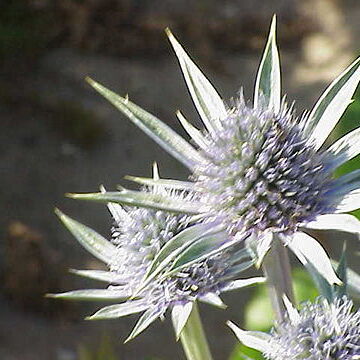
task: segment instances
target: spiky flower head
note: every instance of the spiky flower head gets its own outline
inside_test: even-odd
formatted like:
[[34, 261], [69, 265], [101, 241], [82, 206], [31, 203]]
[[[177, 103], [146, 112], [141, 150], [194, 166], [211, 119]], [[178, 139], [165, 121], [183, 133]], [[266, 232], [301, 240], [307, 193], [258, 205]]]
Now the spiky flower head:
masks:
[[242, 342], [261, 351], [266, 359], [271, 360], [286, 360], [290, 359], [307, 360], [356, 360], [360, 359], [360, 311], [352, 311], [353, 305], [352, 301], [345, 297], [337, 299], [331, 303], [324, 299], [320, 298], [314, 303], [309, 302], [304, 304], [299, 312], [293, 308], [289, 310], [289, 314], [284, 322], [274, 327], [270, 334], [242, 331], [233, 324], [229, 324]]
[[206, 146], [200, 151], [205, 160], [194, 169], [195, 188], [203, 194], [203, 201], [211, 205], [212, 217], [222, 217], [232, 230], [237, 232], [249, 230], [260, 232], [271, 228], [273, 231], [290, 233], [296, 230], [300, 224], [314, 220], [317, 215], [329, 213], [335, 209], [332, 201], [326, 196], [332, 185], [330, 157], [325, 154], [316, 152], [312, 145], [307, 144], [302, 122], [283, 104], [278, 114], [261, 103], [255, 108], [246, 103], [242, 95], [222, 123], [215, 135], [206, 134]]
[[[107, 240], [93, 230], [58, 212], [59, 217], [81, 244], [108, 266], [109, 271], [75, 270], [76, 274], [104, 281], [110, 284], [106, 289], [78, 290], [50, 296], [67, 299], [123, 301], [120, 303], [104, 307], [88, 319], [103, 319], [116, 318], [135, 313], [144, 312], [128, 339], [135, 337], [156, 319], [163, 316], [169, 308], [172, 312], [173, 320], [177, 335], [181, 332], [196, 300], [207, 302], [220, 307], [225, 306], [219, 296], [221, 292], [229, 291], [263, 281], [263, 278], [238, 279], [240, 273], [253, 264], [249, 252], [229, 237], [223, 226], [212, 223], [197, 223], [196, 219], [181, 213], [171, 213], [157, 209], [125, 206], [109, 202], [108, 207], [114, 220], [111, 241]], [[188, 191], [180, 190], [169, 190], [159, 185], [144, 187], [140, 193], [144, 196], [167, 196], [171, 198], [192, 200], [196, 195]], [[157, 167], [155, 180], [159, 181]], [[104, 187], [100, 193], [106, 194]]]
[[[168, 188], [183, 187], [197, 193], [196, 200], [191, 202], [181, 199], [174, 201], [165, 196], [148, 198], [139, 205], [196, 215], [209, 222], [222, 222], [230, 235], [244, 240], [251, 234], [258, 238], [255, 255], [260, 261], [275, 236], [291, 248], [303, 264], [310, 264], [330, 283], [338, 282], [325, 251], [318, 242], [306, 233], [305, 229], [332, 229], [360, 233], [359, 220], [345, 213], [360, 208], [359, 181], [359, 169], [335, 180], [334, 170], [360, 153], [360, 128], [354, 130], [329, 146], [324, 143], [349, 104], [360, 79], [360, 57], [331, 83], [310, 112], [298, 117], [292, 108], [287, 106], [281, 95], [280, 66], [275, 33], [276, 22], [274, 17], [255, 83], [254, 103], [247, 102], [240, 96], [233, 106], [226, 105], [212, 85], [190, 58], [169, 30], [167, 34], [177, 56], [192, 98], [204, 125], [204, 130], [199, 130], [189, 123], [181, 113], [177, 113], [181, 123], [190, 136], [193, 144], [189, 143], [158, 119], [131, 102], [127, 97], [122, 98], [89, 78], [89, 83], [166, 150], [185, 165], [191, 172], [190, 181], [163, 180], [162, 184]], [[101, 194], [87, 194], [76, 197], [89, 200], [128, 203], [129, 197], [124, 193], [115, 197]], [[138, 194], [133, 193], [132, 197], [138, 200]], [[141, 179], [144, 184], [150, 179]]]

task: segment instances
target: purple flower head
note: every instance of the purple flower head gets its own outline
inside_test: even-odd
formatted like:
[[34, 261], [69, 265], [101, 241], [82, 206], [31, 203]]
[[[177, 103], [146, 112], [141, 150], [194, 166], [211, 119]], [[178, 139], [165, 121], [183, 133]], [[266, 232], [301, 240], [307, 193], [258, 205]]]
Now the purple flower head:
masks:
[[[80, 270], [75, 272], [80, 275], [104, 281], [109, 284], [105, 289], [71, 291], [66, 293], [51, 295], [58, 298], [84, 300], [106, 300], [120, 302], [100, 309], [89, 319], [103, 319], [116, 318], [135, 313], [144, 312], [128, 339], [137, 335], [159, 317], [163, 317], [168, 309], [184, 319], [178, 323], [176, 331], [179, 335], [196, 300], [207, 302], [220, 307], [225, 307], [219, 295], [223, 292], [232, 290], [263, 281], [263, 278], [238, 279], [239, 274], [253, 264], [249, 252], [236, 241], [231, 241], [223, 227], [212, 223], [198, 223], [196, 219], [181, 213], [172, 213], [151, 208], [123, 206], [110, 202], [108, 206], [114, 220], [111, 241], [107, 240], [93, 230], [73, 220], [59, 212], [60, 218], [81, 244], [108, 266], [109, 271]], [[191, 202], [196, 195], [188, 191], [180, 190], [169, 190], [156, 185], [144, 187], [141, 192], [145, 196], [167, 196], [176, 200], [181, 198]], [[101, 194], [108, 194], [103, 188]]]
[[308, 302], [303, 305], [300, 311], [296, 310], [286, 298], [285, 303], [288, 311], [287, 315], [282, 323], [276, 324], [269, 334], [257, 331], [245, 331], [239, 328], [234, 324], [228, 321], [228, 324], [240, 341], [244, 344], [261, 352], [267, 360], [286, 360], [290, 359], [297, 360], [356, 360], [360, 358], [360, 310], [353, 311], [353, 302], [346, 297], [338, 298], [331, 303], [323, 298], [318, 298], [315, 303]]
[[329, 170], [331, 157], [323, 152], [317, 152], [311, 144], [307, 144], [303, 126], [305, 119], [298, 120], [284, 104], [278, 113], [261, 105], [256, 108], [247, 105], [241, 97], [222, 124], [221, 129], [214, 135], [206, 134], [207, 144], [200, 152], [205, 160], [194, 169], [195, 187], [202, 195], [202, 200], [211, 206], [210, 216], [221, 217], [233, 231], [244, 231], [244, 229], [261, 232], [267, 229], [289, 233], [297, 230], [299, 225], [314, 220], [317, 216], [334, 211], [335, 207], [330, 198], [326, 196], [333, 186], [332, 174]]
[[306, 303], [299, 312], [297, 318], [290, 319], [274, 328], [271, 334], [268, 348], [264, 353], [265, 358], [271, 360], [303, 359], [304, 360], [356, 360], [360, 358], [360, 311], [352, 312], [353, 303], [348, 298], [341, 298], [330, 304], [325, 300], [321, 299], [314, 303]]

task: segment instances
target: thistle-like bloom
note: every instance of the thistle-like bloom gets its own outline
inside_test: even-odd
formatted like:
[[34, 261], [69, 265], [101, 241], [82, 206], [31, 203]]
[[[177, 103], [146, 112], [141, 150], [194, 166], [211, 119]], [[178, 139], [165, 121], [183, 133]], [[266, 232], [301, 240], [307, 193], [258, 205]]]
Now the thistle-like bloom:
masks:
[[241, 342], [262, 352], [265, 358], [269, 360], [286, 360], [290, 359], [307, 360], [356, 360], [360, 359], [360, 311], [352, 312], [353, 304], [346, 296], [331, 303], [324, 299], [320, 299], [315, 303], [306, 303], [299, 312], [288, 304], [288, 315], [286, 320], [282, 323], [274, 327], [270, 334], [255, 332], [241, 330], [231, 323], [229, 325], [238, 337]]
[[[76, 274], [107, 282], [111, 284], [105, 289], [78, 290], [49, 296], [67, 299], [123, 301], [119, 304], [103, 307], [89, 319], [105, 319], [116, 318], [145, 311], [128, 338], [132, 339], [159, 317], [163, 317], [169, 308], [172, 312], [173, 322], [178, 337], [197, 299], [221, 307], [225, 306], [219, 296], [221, 292], [228, 291], [264, 281], [262, 278], [238, 279], [239, 274], [253, 264], [248, 251], [240, 247], [238, 242], [231, 240], [222, 227], [213, 223], [196, 223], [196, 219], [181, 213], [171, 213], [159, 210], [127, 206], [123, 208], [120, 204], [109, 203], [108, 206], [114, 220], [111, 241], [107, 240], [93, 230], [58, 212], [59, 217], [83, 246], [107, 265], [110, 271], [76, 270]], [[159, 185], [144, 187], [141, 193], [145, 195], [167, 196], [171, 198], [192, 200], [195, 195], [187, 191], [168, 190]], [[159, 178], [155, 167], [155, 180]], [[105, 188], [101, 193], [106, 194]]]
[[[238, 239], [245, 239], [251, 234], [257, 238], [256, 252], [260, 261], [275, 235], [292, 249], [302, 263], [311, 265], [332, 284], [338, 282], [325, 251], [318, 242], [302, 231], [308, 229], [332, 229], [360, 233], [360, 226], [357, 218], [344, 213], [360, 208], [359, 170], [336, 179], [333, 175], [336, 168], [360, 153], [360, 127], [328, 146], [325, 142], [349, 104], [360, 79], [360, 57], [355, 61], [329, 86], [310, 112], [298, 117], [292, 107], [288, 107], [281, 96], [279, 57], [275, 37], [275, 17], [257, 76], [253, 103], [246, 102], [241, 95], [233, 106], [226, 105], [211, 84], [192, 61], [168, 29], [167, 33], [177, 56], [192, 98], [205, 127], [202, 131], [195, 128], [178, 112], [179, 120], [192, 139], [193, 145], [186, 141], [158, 119], [125, 98], [121, 97], [90, 79], [90, 84], [166, 150], [190, 169], [190, 181], [160, 180], [156, 182], [170, 189], [182, 187], [197, 193], [196, 199], [190, 202], [185, 199], [175, 201], [167, 196], [144, 198], [140, 193], [125, 191], [118, 193], [73, 195], [78, 198], [99, 201], [110, 201], [127, 204], [135, 201], [138, 205], [199, 216], [209, 222], [221, 222], [231, 236], [236, 234]], [[153, 179], [135, 178], [139, 183], [154, 184]]]

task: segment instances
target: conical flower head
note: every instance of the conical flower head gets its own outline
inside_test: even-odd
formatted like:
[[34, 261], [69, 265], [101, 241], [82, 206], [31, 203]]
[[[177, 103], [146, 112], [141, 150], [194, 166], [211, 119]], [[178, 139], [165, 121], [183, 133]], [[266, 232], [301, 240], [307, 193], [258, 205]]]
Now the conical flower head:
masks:
[[284, 104], [278, 113], [261, 104], [256, 108], [247, 105], [242, 96], [227, 117], [222, 123], [222, 127], [215, 134], [206, 136], [207, 142], [201, 153], [206, 160], [195, 168], [196, 189], [202, 193], [206, 203], [211, 205], [211, 210], [215, 217], [223, 217], [225, 222], [237, 231], [252, 230], [262, 231], [270, 228], [276, 231], [290, 232], [296, 230], [299, 224], [314, 220], [316, 216], [334, 211], [335, 206], [326, 196], [332, 185], [330, 166], [330, 157], [316, 151], [313, 146], [307, 144], [302, 121], [296, 118]]
[[[129, 291], [134, 291], [144, 277], [149, 266], [162, 247], [171, 239], [183, 230], [189, 223], [190, 217], [183, 214], [175, 214], [153, 209], [133, 207], [123, 207], [118, 204], [109, 204], [108, 206], [114, 220], [112, 231], [112, 243], [117, 247], [117, 254], [108, 265], [111, 271], [119, 275], [119, 281], [122, 283], [126, 282], [126, 286], [129, 287]], [[144, 192], [153, 192], [153, 189], [143, 189]]]

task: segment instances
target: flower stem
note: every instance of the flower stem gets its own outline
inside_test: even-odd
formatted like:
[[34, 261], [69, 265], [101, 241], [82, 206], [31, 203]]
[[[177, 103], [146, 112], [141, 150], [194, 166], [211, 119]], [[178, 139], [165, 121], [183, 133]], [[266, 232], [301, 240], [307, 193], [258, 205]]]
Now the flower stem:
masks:
[[294, 304], [294, 298], [291, 274], [291, 269], [287, 249], [282, 242], [277, 236], [274, 236], [273, 242], [269, 251], [265, 257], [262, 266], [264, 274], [266, 278], [271, 302], [277, 321], [283, 322], [286, 311], [284, 304], [283, 297], [284, 295]]
[[188, 360], [212, 360], [212, 357], [210, 351], [203, 328], [200, 317], [198, 307], [196, 303], [194, 303], [191, 313], [180, 335], [180, 337], [184, 351]]

